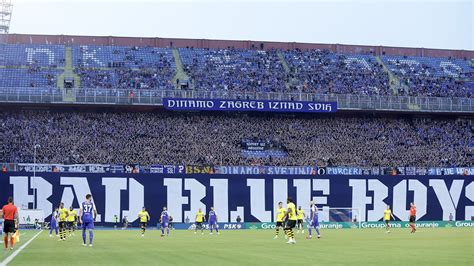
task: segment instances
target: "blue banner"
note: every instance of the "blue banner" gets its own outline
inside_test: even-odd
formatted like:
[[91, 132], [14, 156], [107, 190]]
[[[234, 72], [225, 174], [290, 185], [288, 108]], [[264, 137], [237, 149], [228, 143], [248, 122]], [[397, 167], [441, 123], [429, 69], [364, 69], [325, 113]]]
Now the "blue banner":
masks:
[[215, 167], [215, 174], [240, 175], [258, 175], [262, 174], [267, 175], [307, 175], [326, 174], [325, 168], [320, 168], [309, 166], [221, 166], [219, 167]]
[[361, 175], [362, 173], [362, 169], [353, 167], [327, 167], [326, 170], [326, 174], [331, 175]]
[[467, 167], [461, 168], [457, 167], [459, 168], [428, 168], [427, 171], [427, 175], [474, 175], [474, 167]]
[[315, 102], [293, 101], [263, 100], [250, 100], [204, 99], [194, 99], [172, 98], [163, 98], [163, 104], [166, 110], [189, 111], [252, 111], [275, 112], [296, 112], [319, 113], [331, 113], [337, 111], [337, 102]]
[[376, 175], [390, 175], [394, 174], [399, 175], [440, 175], [444, 176], [449, 175], [474, 175], [474, 167], [429, 168], [409, 167], [366, 167], [362, 168], [352, 167], [327, 167], [305, 166], [232, 166], [190, 165], [186, 166], [182, 165], [154, 165], [142, 167], [138, 164], [128, 165], [119, 164], [113, 165], [91, 164], [62, 165], [60, 164], [29, 164], [19, 163], [15, 169], [15, 164], [6, 164], [8, 171], [33, 172], [34, 168], [36, 172], [54, 172], [85, 173], [143, 173], [166, 174], [216, 174], [239, 175]]
[[111, 168], [110, 165], [96, 164], [76, 164], [72, 165], [52, 164], [29, 164], [20, 163], [18, 166], [18, 171], [33, 172], [34, 169], [37, 172], [53, 172], [55, 171], [60, 172], [83, 173], [102, 173], [111, 172]]
[[130, 222], [136, 222], [138, 212], [146, 205], [151, 217], [151, 224], [157, 224], [162, 207], [166, 206], [175, 223], [182, 223], [188, 220], [193, 221], [199, 207], [207, 214], [211, 206], [215, 208], [219, 221], [224, 223], [235, 222], [238, 218], [243, 222], [274, 222], [278, 201], [286, 202], [287, 195], [291, 197], [308, 212], [309, 202], [314, 199], [321, 212], [321, 220], [328, 216], [331, 208], [352, 208], [351, 214], [358, 217], [345, 217], [362, 221], [376, 221], [382, 218], [386, 204], [391, 205], [394, 216], [399, 220], [407, 221], [410, 202], [417, 203], [417, 220], [448, 220], [451, 214], [454, 220], [471, 220], [474, 215], [474, 180], [472, 176], [455, 175], [449, 176], [392, 176], [338, 175], [334, 176], [316, 175], [275, 175], [165, 174], [124, 173], [120, 174], [107, 173], [103, 174], [79, 173], [36, 173], [12, 172], [0, 174], [0, 202], [6, 202], [8, 197], [13, 195], [15, 203], [20, 209], [36, 208], [44, 210], [46, 218], [60, 202], [77, 209], [88, 193], [92, 194], [98, 210], [98, 224], [108, 223], [113, 224], [115, 214], [121, 220], [125, 215]]
[[184, 174], [185, 172], [185, 168], [184, 166], [170, 165], [151, 165], [149, 169], [149, 173], [168, 174]]

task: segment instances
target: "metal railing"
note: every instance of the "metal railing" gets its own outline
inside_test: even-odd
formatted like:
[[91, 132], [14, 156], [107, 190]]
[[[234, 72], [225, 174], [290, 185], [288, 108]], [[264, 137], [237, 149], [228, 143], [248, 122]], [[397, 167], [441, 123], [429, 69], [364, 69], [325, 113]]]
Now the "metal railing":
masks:
[[218, 99], [238, 99], [271, 100], [310, 101], [320, 101], [337, 102], [339, 110], [366, 110], [389, 111], [430, 112], [445, 112], [474, 113], [474, 98], [458, 98], [395, 96], [339, 94], [284, 93], [270, 92], [246, 92], [216, 91], [176, 90], [133, 90], [133, 95], [131, 94], [132, 90], [116, 89], [68, 89], [46, 88], [0, 88], [0, 102], [7, 103], [24, 103], [93, 104], [116, 105], [162, 105], [164, 98], [195, 98]]

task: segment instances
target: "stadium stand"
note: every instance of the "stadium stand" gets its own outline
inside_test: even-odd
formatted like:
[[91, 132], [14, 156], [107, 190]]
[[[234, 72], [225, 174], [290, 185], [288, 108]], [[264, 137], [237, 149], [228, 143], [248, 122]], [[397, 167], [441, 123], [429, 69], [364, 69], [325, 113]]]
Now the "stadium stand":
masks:
[[29, 66], [25, 68], [0, 68], [0, 87], [39, 87], [56, 88], [56, 80], [58, 75], [60, 71], [54, 68], [45, 68]]
[[286, 61], [288, 62], [292, 74], [300, 83], [301, 92], [306, 92], [323, 94], [334, 93], [340, 94], [385, 95], [392, 95], [393, 91], [390, 91], [388, 74], [383, 71], [383, 67], [376, 60], [374, 56], [368, 55], [352, 55], [334, 54], [327, 50], [309, 50], [305, 51], [297, 50], [292, 50], [284, 53]]
[[[430, 96], [443, 97], [474, 97], [473, 82], [473, 66], [466, 60], [449, 58], [386, 56], [377, 57], [369, 54], [342, 54], [319, 49], [303, 50], [296, 49], [285, 51], [281, 50], [180, 48], [175, 50], [180, 54], [177, 60], [173, 55], [173, 49], [168, 48], [83, 45], [79, 46], [23, 44], [0, 44], [0, 85], [2, 89], [10, 87], [61, 87], [58, 79], [62, 72], [67, 73], [68, 59], [73, 72], [79, 76], [80, 82], [74, 86], [84, 88], [173, 90], [178, 87], [176, 60], [181, 61], [184, 73], [180, 75], [190, 77], [190, 89], [198, 91], [235, 92], [301, 92], [323, 94], [390, 95]], [[389, 78], [390, 74], [400, 78], [402, 86], [394, 90]], [[71, 58], [67, 58], [67, 48], [72, 50]]]
[[474, 92], [472, 85], [472, 81], [474, 70], [466, 60], [446, 58], [432, 58], [418, 57], [396, 56], [381, 56], [386, 63], [391, 71], [400, 78], [409, 89], [408, 94], [412, 96], [419, 96], [417, 95], [440, 97], [474, 97]]
[[65, 61], [65, 51], [64, 46], [60, 45], [38, 45], [30, 44], [32, 45], [20, 44], [11, 45], [7, 44], [0, 44], [0, 54], [3, 54], [0, 58], [0, 65], [11, 66], [25, 66], [34, 64], [41, 67], [45, 67], [49, 66], [54, 67], [64, 67]]
[[[219, 114], [157, 112], [105, 112], [25, 111], [14, 110], [0, 112], [0, 137], [3, 141], [0, 145], [0, 162], [33, 162], [33, 144], [39, 144], [37, 163], [138, 163], [142, 165], [163, 164], [204, 165], [286, 165], [351, 166], [365, 167], [377, 166], [452, 167], [473, 165], [472, 137], [474, 132], [472, 120], [431, 118], [353, 116], [349, 117], [329, 117], [230, 113]], [[285, 148], [274, 148], [275, 153], [260, 154], [244, 153], [242, 142], [248, 139], [266, 140]]]
[[73, 53], [73, 59], [77, 74], [81, 77], [81, 87], [86, 88], [105, 88], [148, 89], [173, 89], [174, 87], [171, 81], [175, 72], [175, 64], [173, 56], [170, 49], [161, 48], [141, 47], [99, 46], [74, 46]]
[[282, 65], [275, 51], [227, 49], [195, 49], [185, 48], [179, 50], [185, 70], [194, 81], [194, 88], [201, 90], [259, 91], [268, 92], [286, 90], [286, 75]]

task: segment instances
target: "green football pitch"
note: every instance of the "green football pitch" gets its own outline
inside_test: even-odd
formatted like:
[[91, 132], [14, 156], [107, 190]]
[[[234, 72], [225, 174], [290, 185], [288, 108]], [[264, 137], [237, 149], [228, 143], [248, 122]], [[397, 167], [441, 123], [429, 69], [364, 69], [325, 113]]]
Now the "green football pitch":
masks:
[[[43, 231], [13, 258], [8, 265], [193, 265], [197, 266], [218, 265], [370, 265], [474, 265], [474, 228], [452, 228], [436, 229], [420, 228], [416, 234], [410, 234], [408, 229], [393, 229], [391, 234], [386, 234], [384, 229], [359, 229], [323, 230], [321, 239], [306, 240], [304, 234], [296, 234], [297, 243], [293, 245], [286, 244], [283, 236], [274, 240], [274, 231], [262, 230], [222, 231], [220, 235], [198, 234], [188, 231], [172, 231], [171, 236], [162, 238], [158, 230], [148, 230], [145, 237], [141, 237], [138, 230], [123, 231], [119, 230], [95, 230], [94, 247], [83, 247], [80, 232], [61, 243], [56, 237], [50, 238], [48, 232]], [[0, 266], [10, 256], [30, 239], [36, 235], [39, 231], [23, 231], [22, 238], [13, 251], [2, 251], [0, 258]]]

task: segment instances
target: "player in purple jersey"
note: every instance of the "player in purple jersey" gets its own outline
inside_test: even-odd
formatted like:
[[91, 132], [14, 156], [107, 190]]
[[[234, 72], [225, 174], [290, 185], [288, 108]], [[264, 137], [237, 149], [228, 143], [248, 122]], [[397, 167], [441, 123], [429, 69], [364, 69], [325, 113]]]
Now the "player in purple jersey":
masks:
[[166, 227], [167, 235], [168, 237], [170, 232], [169, 223], [169, 215], [166, 207], [163, 207], [163, 210], [161, 214], [160, 221], [162, 234], [161, 235], [163, 238], [165, 235], [165, 229]]
[[312, 229], [313, 227], [316, 231], [318, 240], [321, 236], [320, 235], [319, 227], [320, 228], [319, 224], [318, 213], [318, 209], [316, 205], [311, 200], [310, 205], [310, 224], [308, 228], [309, 234], [307, 238], [308, 239], [312, 239]]
[[86, 196], [86, 201], [81, 204], [80, 209], [80, 213], [79, 218], [82, 225], [82, 231], [83, 245], [86, 246], [86, 228], [89, 232], [89, 246], [92, 247], [93, 237], [94, 222], [96, 218], [97, 214], [96, 210], [95, 205], [92, 201], [92, 197], [89, 193]]
[[219, 232], [217, 224], [217, 216], [215, 211], [213, 207], [211, 207], [211, 210], [209, 212], [209, 224], [210, 232], [211, 236], [213, 233], [213, 229], [215, 229], [218, 235], [219, 233]]
[[51, 216], [50, 227], [50, 232], [49, 236], [52, 237], [52, 233], [54, 229], [57, 237], [58, 235], [58, 226], [57, 222], [58, 216], [58, 208], [56, 208], [54, 212], [53, 212]]

